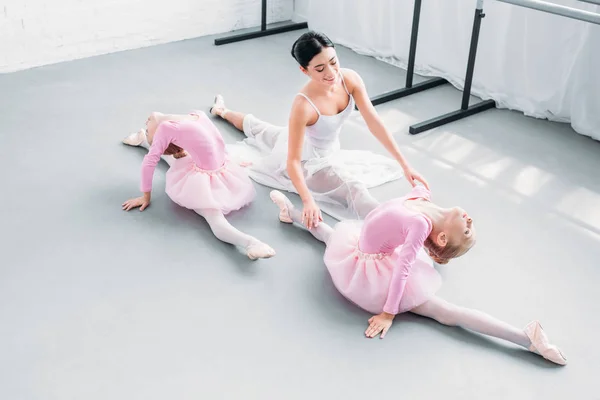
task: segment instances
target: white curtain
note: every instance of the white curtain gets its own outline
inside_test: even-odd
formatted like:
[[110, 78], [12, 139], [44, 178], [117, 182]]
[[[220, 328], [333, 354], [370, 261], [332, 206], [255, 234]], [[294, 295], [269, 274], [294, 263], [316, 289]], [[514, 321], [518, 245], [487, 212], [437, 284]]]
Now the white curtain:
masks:
[[[522, 111], [525, 115], [569, 123], [578, 133], [600, 140], [600, 26], [491, 0], [485, 0], [484, 6], [485, 17], [482, 21], [472, 93], [484, 99], [494, 99], [500, 107]], [[335, 42], [348, 47], [359, 53], [373, 56], [385, 61], [405, 68], [408, 56], [413, 10], [413, 0], [296, 0], [296, 10], [301, 10], [311, 29], [324, 32]], [[422, 6], [415, 70], [419, 75], [443, 77], [462, 90], [465, 75], [476, 0], [424, 0]], [[549, 0], [555, 3], [600, 13], [600, 6], [573, 0]]]

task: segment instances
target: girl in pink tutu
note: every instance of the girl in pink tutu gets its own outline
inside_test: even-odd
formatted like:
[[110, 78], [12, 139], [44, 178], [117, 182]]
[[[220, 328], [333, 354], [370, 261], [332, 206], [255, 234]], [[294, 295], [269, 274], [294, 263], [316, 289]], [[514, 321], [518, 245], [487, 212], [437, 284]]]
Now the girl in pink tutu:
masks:
[[[522, 346], [557, 364], [566, 365], [566, 359], [557, 347], [550, 344], [539, 322], [533, 321], [523, 329], [519, 329], [479, 311], [456, 306], [436, 296], [437, 291], [441, 285], [441, 277], [433, 266], [432, 259], [441, 265], [466, 253], [475, 243], [476, 233], [472, 219], [462, 208], [442, 208], [431, 202], [430, 191], [419, 184], [406, 196], [380, 204], [361, 221], [348, 220], [340, 222], [333, 228], [322, 222], [315, 228], [309, 229], [312, 235], [326, 244], [324, 260], [334, 284], [344, 297], [374, 315], [369, 320], [366, 336], [372, 338], [379, 334], [382, 339], [391, 326], [395, 315], [408, 311], [423, 316], [431, 318], [445, 325], [458, 326], [483, 334], [503, 339]], [[302, 215], [280, 191], [272, 191], [271, 198], [280, 209], [279, 220], [286, 223], [302, 223]]]
[[148, 148], [150, 152], [144, 157], [141, 173], [141, 190], [144, 195], [126, 201], [122, 206], [126, 211], [139, 207], [141, 212], [150, 205], [153, 175], [156, 165], [162, 157], [170, 166], [166, 176], [166, 193], [176, 203], [183, 207], [193, 210], [206, 219], [216, 237], [220, 240], [242, 248], [250, 259], [267, 258], [274, 256], [275, 252], [271, 247], [253, 237], [241, 232], [229, 224], [224, 215], [250, 204], [255, 196], [255, 189], [244, 167], [230, 161], [225, 148], [225, 144], [217, 128], [203, 112], [194, 112], [187, 115], [168, 115], [153, 112], [146, 122], [147, 131], [142, 130], [123, 139], [125, 144]]

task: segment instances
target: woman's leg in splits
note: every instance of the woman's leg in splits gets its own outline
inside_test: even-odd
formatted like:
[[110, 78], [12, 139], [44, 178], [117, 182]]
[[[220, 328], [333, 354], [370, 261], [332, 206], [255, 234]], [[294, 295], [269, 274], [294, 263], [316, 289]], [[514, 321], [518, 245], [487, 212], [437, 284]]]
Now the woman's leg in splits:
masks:
[[248, 138], [255, 138], [272, 150], [274, 148], [282, 132], [286, 132], [287, 127], [276, 126], [257, 118], [253, 115], [234, 111], [227, 109], [224, 103], [223, 97], [220, 94], [215, 97], [214, 103], [210, 110], [211, 114], [222, 118], [244, 133]]
[[433, 319], [444, 325], [451, 326], [458, 326], [482, 334], [506, 340], [542, 355], [549, 360], [562, 365], [566, 364], [566, 359], [555, 346], [549, 344], [545, 335], [537, 321], [532, 322], [524, 329], [520, 329], [480, 311], [454, 305], [436, 296], [419, 306], [411, 310], [412, 313]]
[[275, 256], [275, 251], [269, 246], [254, 237], [240, 231], [231, 225], [220, 210], [210, 210], [206, 209], [204, 210], [194, 210], [206, 220], [215, 236], [222, 241], [242, 248], [251, 260], [255, 260], [259, 258], [268, 258]]
[[307, 185], [311, 193], [318, 194], [335, 202], [346, 209], [353, 214], [356, 219], [362, 220], [374, 209], [380, 204], [371, 194], [367, 187], [362, 183], [355, 180], [347, 174], [340, 173], [334, 167], [328, 167], [316, 172], [306, 180]]
[[243, 123], [244, 118], [246, 114], [229, 110], [225, 106], [223, 97], [221, 95], [217, 95], [214, 100], [214, 103], [209, 112], [213, 115], [218, 116], [230, 123], [240, 131], [244, 132]]
[[[272, 191], [270, 194], [272, 201], [279, 207], [280, 211], [279, 217], [281, 222], [288, 223], [296, 223], [304, 226], [302, 219], [302, 213], [296, 209], [286, 196], [282, 193], [278, 191]], [[324, 243], [327, 244], [334, 229], [324, 222], [320, 222], [317, 227], [309, 230], [309, 231], [315, 238]]]

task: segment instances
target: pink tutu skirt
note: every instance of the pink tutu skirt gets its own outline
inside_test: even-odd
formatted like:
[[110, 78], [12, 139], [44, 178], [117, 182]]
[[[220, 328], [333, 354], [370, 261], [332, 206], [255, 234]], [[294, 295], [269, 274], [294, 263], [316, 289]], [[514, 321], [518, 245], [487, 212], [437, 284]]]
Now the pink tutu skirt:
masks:
[[[335, 286], [345, 298], [367, 311], [374, 314], [381, 314], [386, 301], [394, 267], [402, 246], [396, 248], [392, 254], [373, 255], [362, 253], [358, 247], [360, 232], [364, 221], [345, 221], [337, 223], [325, 251], [324, 260]], [[433, 262], [423, 248], [418, 254], [410, 272], [400, 304], [399, 313], [408, 311], [424, 303], [433, 296], [441, 286], [442, 281], [440, 276], [433, 266]]]
[[253, 184], [249, 177], [245, 168], [233, 162], [227, 160], [221, 168], [211, 171], [203, 170], [196, 166], [189, 154], [188, 156], [175, 160], [172, 166], [168, 169], [166, 176], [166, 193], [174, 202], [183, 207], [194, 210], [211, 209], [221, 210], [225, 214], [238, 210], [252, 202], [257, 194]]

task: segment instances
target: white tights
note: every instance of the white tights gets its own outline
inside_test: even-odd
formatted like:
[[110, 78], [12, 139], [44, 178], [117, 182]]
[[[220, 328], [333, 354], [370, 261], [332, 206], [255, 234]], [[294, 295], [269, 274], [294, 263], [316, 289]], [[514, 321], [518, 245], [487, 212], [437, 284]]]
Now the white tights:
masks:
[[[318, 240], [326, 244], [327, 244], [331, 235], [333, 231], [333, 228], [324, 222], [320, 222], [317, 227], [309, 230], [310, 233]], [[302, 213], [293, 206], [291, 202], [288, 202], [288, 211], [289, 215], [295, 223], [302, 225]]]
[[206, 220], [216, 238], [224, 242], [247, 249], [251, 245], [260, 243], [257, 239], [238, 230], [229, 223], [221, 211], [217, 210], [210, 210], [206, 209], [204, 210], [195, 210], [195, 212]]
[[[201, 210], [194, 210], [197, 214], [201, 216], [206, 220], [215, 236], [220, 240], [227, 243], [247, 249], [250, 245], [262, 245], [262, 242], [255, 238], [238, 230], [230, 224], [220, 210], [203, 209]], [[162, 155], [161, 157], [170, 167], [176, 159], [170, 155]], [[146, 149], [149, 149], [149, 144], [145, 139], [140, 146]]]
[[528, 349], [531, 344], [530, 340], [523, 330], [515, 327], [505, 322], [499, 320], [487, 314], [477, 310], [461, 307], [450, 303], [436, 296], [425, 303], [411, 310], [412, 313], [433, 319], [444, 325], [451, 326], [457, 326], [482, 334], [506, 340], [524, 347]]
[[[425, 303], [411, 310], [412, 313], [433, 319], [444, 325], [451, 326], [458, 326], [482, 334], [506, 340], [524, 347], [528, 349], [531, 344], [530, 340], [523, 330], [512, 326], [489, 315], [477, 310], [461, 307], [450, 303], [436, 296]], [[311, 234], [317, 239], [327, 244], [333, 231], [332, 227], [321, 221], [318, 227], [310, 230]], [[288, 208], [288, 214], [295, 223], [301, 224], [302, 215], [288, 200], [286, 204]]]

